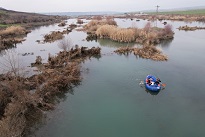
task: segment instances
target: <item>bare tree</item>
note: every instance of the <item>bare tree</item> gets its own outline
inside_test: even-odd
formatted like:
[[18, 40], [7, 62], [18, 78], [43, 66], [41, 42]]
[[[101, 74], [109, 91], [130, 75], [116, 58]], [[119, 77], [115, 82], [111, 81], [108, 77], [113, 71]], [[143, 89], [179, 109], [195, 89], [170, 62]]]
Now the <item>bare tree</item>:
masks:
[[72, 41], [69, 37], [67, 38], [63, 38], [58, 44], [58, 46], [59, 48], [65, 50], [63, 51], [68, 51], [73, 45]]
[[0, 64], [0, 68], [2, 72], [7, 73], [9, 73], [17, 77], [18, 76], [22, 75], [23, 73], [23, 68], [20, 67], [20, 63], [18, 55], [15, 50], [11, 49], [13, 50], [7, 50], [6, 49], [5, 54], [1, 59]]

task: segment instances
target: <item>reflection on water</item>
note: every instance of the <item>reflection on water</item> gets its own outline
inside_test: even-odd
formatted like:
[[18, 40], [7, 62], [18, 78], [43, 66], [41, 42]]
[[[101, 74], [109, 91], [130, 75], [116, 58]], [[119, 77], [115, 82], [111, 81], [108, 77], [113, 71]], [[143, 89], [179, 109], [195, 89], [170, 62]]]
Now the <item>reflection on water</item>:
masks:
[[169, 48], [169, 47], [174, 39], [175, 38], [171, 39], [161, 41], [161, 43], [159, 45], [164, 48]]
[[[88, 136], [92, 137], [99, 136], [124, 137], [147, 136], [157, 137], [172, 136], [203, 136], [205, 135], [203, 126], [205, 122], [204, 117], [205, 113], [204, 100], [205, 96], [204, 85], [199, 82], [203, 80], [205, 65], [201, 63], [205, 60], [204, 52], [205, 48], [204, 46], [205, 40], [201, 37], [204, 31], [199, 31], [186, 33], [176, 30], [181, 25], [187, 24], [183, 22], [176, 22], [166, 21], [173, 26], [175, 33], [175, 38], [169, 41], [165, 41], [159, 45], [164, 50], [170, 59], [166, 62], [157, 62], [140, 58], [136, 60], [134, 55], [121, 56], [114, 54], [111, 56], [103, 56], [98, 60], [94, 60], [86, 61], [83, 67], [89, 69], [89, 74], [84, 74], [84, 79], [81, 86], [76, 88], [74, 97], [68, 95], [68, 99], [61, 103], [58, 108], [61, 113], [54, 112], [52, 115], [56, 114], [58, 118], [50, 120], [42, 129], [37, 132], [37, 135], [46, 137], [69, 136], [79, 137], [84, 136]], [[143, 79], [148, 74], [153, 74], [162, 79], [167, 85], [165, 89], [158, 92], [151, 92], [140, 87], [139, 82], [135, 79]], [[114, 50], [113, 48], [124, 46], [132, 46], [136, 45], [132, 43], [126, 44], [122, 44], [104, 39], [99, 39], [95, 45], [99, 44], [103, 51], [109, 52]], [[133, 23], [130, 20], [116, 19], [123, 26], [128, 27]], [[145, 21], [140, 21], [136, 24], [141, 27]], [[197, 25], [199, 24], [193, 23], [191, 25]], [[163, 27], [163, 24], [157, 24]]]
[[122, 43], [113, 41], [109, 39], [99, 39], [97, 40], [101, 46], [108, 47], [112, 47], [117, 48], [125, 46], [127, 46], [131, 47], [137, 44], [135, 43]]
[[158, 95], [160, 91], [156, 91], [158, 92], [154, 91], [156, 92], [150, 91], [146, 89], [145, 90], [146, 92], [152, 95]]

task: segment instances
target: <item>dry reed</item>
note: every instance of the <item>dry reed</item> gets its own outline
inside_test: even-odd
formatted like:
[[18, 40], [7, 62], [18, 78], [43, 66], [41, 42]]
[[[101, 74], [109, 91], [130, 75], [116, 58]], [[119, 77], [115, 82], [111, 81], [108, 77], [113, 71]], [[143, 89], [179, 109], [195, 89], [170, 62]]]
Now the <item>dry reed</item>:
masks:
[[97, 29], [96, 33], [99, 38], [110, 38], [112, 40], [120, 42], [131, 42], [135, 41], [136, 37], [136, 33], [135, 33], [134, 29], [117, 28], [116, 26], [110, 25], [105, 25], [101, 26], [101, 27]]
[[84, 26], [84, 27], [88, 32], [91, 31], [96, 31], [100, 26], [105, 25], [112, 25], [116, 26], [117, 24], [114, 20], [110, 19], [105, 19], [101, 20], [93, 20], [89, 22], [89, 23]]
[[[96, 56], [100, 56], [100, 48], [94, 48], [88, 49], [85, 47], [78, 48], [76, 45], [76, 48], [69, 51], [63, 51], [59, 53], [57, 57], [49, 57], [49, 60], [47, 64], [42, 64], [44, 68], [41, 73], [28, 78], [16, 77], [9, 75], [10, 74], [0, 75], [1, 84], [0, 82], [0, 111], [1, 109], [0, 118], [0, 137], [18, 137], [27, 136], [30, 127], [34, 125], [38, 120], [42, 118], [43, 112], [44, 111], [53, 109], [55, 104], [58, 99], [58, 96], [64, 94], [68, 89], [72, 90], [73, 86], [79, 85], [81, 78], [80, 73], [81, 75], [80, 67], [79, 63], [85, 59], [89, 57]], [[35, 90], [31, 93], [30, 90]]]
[[11, 26], [2, 31], [0, 31], [0, 36], [4, 37], [10, 35], [23, 35], [28, 33], [28, 31], [26, 31], [26, 29], [20, 26]]
[[161, 51], [154, 46], [150, 45], [151, 46], [144, 46], [141, 48], [126, 47], [122, 47], [114, 51], [114, 52], [118, 54], [122, 54], [127, 55], [132, 52], [138, 57], [147, 59], [151, 59], [155, 61], [167, 61], [168, 59], [169, 58], [165, 55], [163, 55]]
[[106, 20], [93, 20], [83, 27], [89, 32], [88, 37], [89, 39], [97, 36], [99, 38], [103, 38], [110, 39], [114, 41], [121, 42], [128, 42], [126, 43], [132, 42], [136, 42], [142, 44], [149, 44], [147, 45], [154, 44], [158, 44], [163, 40], [169, 39], [173, 38], [174, 33], [173, 33], [171, 25], [167, 25], [163, 28], [152, 27], [150, 22], [147, 23], [143, 29], [140, 29], [136, 27], [126, 28], [119, 28], [114, 24], [114, 25], [108, 21], [109, 20], [113, 21], [112, 19], [108, 19]]

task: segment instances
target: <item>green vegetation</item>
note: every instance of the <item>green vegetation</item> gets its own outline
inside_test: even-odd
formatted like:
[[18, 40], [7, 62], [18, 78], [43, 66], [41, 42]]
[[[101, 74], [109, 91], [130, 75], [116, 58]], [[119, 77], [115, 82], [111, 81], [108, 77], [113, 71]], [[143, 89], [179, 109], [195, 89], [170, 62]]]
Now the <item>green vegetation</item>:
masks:
[[38, 26], [47, 25], [49, 25], [67, 19], [67, 17], [59, 16], [52, 16], [39, 14], [35, 13], [17, 12], [18, 11], [4, 10], [0, 9], [0, 28], [4, 27], [8, 27], [4, 25], [10, 25], [19, 24], [24, 27], [26, 28], [30, 28]]
[[4, 28], [9, 26], [10, 25], [0, 24], [0, 28]]
[[[190, 10], [180, 11], [176, 11], [162, 12], [157, 13], [159, 14], [173, 14], [188, 15], [205, 15], [205, 9], [197, 9], [195, 10]], [[150, 13], [146, 13], [149, 14], [156, 14], [156, 12], [148, 12]]]

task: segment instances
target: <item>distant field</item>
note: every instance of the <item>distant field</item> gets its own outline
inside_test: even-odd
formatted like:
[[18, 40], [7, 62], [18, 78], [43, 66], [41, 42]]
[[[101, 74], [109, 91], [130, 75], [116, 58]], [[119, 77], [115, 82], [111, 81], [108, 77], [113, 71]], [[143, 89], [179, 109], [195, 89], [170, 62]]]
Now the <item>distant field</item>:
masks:
[[[179, 14], [186, 15], [184, 14], [189, 15], [205, 15], [205, 9], [199, 9], [197, 10], [192, 10], [180, 11], [176, 11], [164, 12], [160, 12], [157, 14]], [[149, 12], [151, 13], [146, 13], [149, 14], [156, 14], [156, 12]]]
[[9, 25], [0, 24], [0, 27], [8, 27]]

